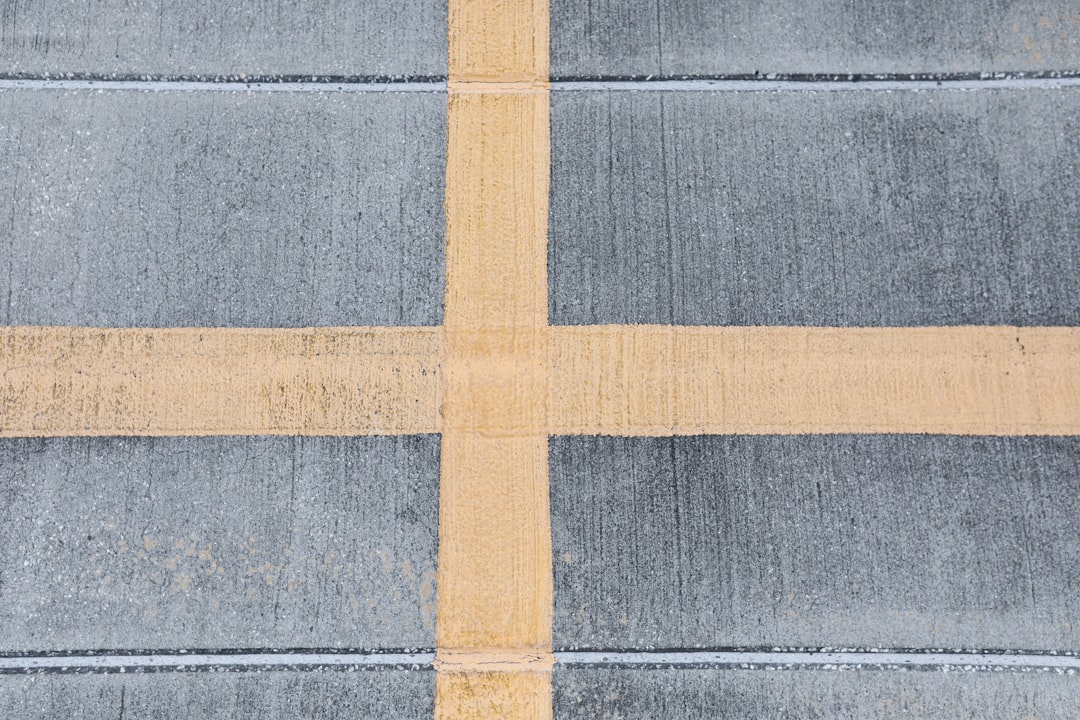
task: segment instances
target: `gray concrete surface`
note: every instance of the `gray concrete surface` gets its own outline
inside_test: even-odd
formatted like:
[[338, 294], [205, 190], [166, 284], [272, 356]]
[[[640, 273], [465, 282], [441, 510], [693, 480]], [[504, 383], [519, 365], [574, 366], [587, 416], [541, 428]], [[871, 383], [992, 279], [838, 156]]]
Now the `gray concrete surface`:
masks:
[[255, 648], [305, 647], [405, 648], [434, 647], [439, 448], [437, 436], [359, 438], [286, 438], [276, 437], [0, 439], [0, 650]]
[[0, 0], [0, 65], [5, 73], [62, 73], [192, 75], [312, 75], [446, 75], [446, 0], [322, 0], [312, 3], [242, 0], [226, 3], [204, 0], [179, 3], [162, 0], [72, 0], [65, 2], [28, 2], [24, 0]]
[[550, 440], [556, 648], [825, 647], [1071, 649], [1080, 648], [1080, 601], [1080, 438], [1021, 437], [1005, 438], [919, 435], [715, 436], [668, 438], [561, 437]]
[[342, 718], [384, 718], [388, 720], [429, 720], [433, 715], [434, 673], [429, 671], [293, 672], [281, 671], [256, 673], [157, 673], [151, 674], [0, 676], [0, 707], [4, 707], [6, 717], [22, 720], [56, 720], [60, 718], [79, 718], [87, 720], [162, 720], [175, 718], [237, 720], [338, 720]]
[[572, 0], [553, 0], [551, 16], [551, 66], [553, 75], [657, 75], [775, 73], [888, 73], [1080, 69], [1080, 13], [1074, 0], [907, 0], [903, 2], [839, 2], [832, 0], [605, 0], [583, 3]]
[[556, 670], [554, 680], [554, 717], [558, 720], [673, 720], [687, 718], [709, 718], [717, 720], [865, 720], [907, 718], [942, 720], [1013, 720], [1024, 717], [1045, 720], [1070, 720], [1080, 715], [1080, 678], [1053, 674], [1031, 674], [843, 671], [647, 670]]
[[1080, 325], [1080, 193], [1080, 90], [1045, 90], [783, 93], [555, 92], [552, 102], [552, 180], [549, 233], [550, 313], [555, 324], [624, 323], [859, 326], [988, 324]]
[[438, 93], [301, 93], [26, 91], [0, 92], [0, 322], [11, 325], [172, 326], [426, 325], [442, 323], [446, 96]]

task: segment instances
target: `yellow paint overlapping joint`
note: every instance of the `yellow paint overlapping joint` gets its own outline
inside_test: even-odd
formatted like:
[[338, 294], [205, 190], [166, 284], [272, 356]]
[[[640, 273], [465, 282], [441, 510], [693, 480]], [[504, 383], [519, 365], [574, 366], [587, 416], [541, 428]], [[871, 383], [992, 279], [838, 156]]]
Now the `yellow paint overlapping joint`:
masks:
[[528, 718], [543, 720], [551, 717], [552, 619], [553, 601], [547, 455], [547, 209], [549, 166], [548, 9], [547, 1], [451, 0], [449, 7], [449, 113], [446, 180], [446, 269], [444, 391], [440, 492], [436, 705], [436, 718]]

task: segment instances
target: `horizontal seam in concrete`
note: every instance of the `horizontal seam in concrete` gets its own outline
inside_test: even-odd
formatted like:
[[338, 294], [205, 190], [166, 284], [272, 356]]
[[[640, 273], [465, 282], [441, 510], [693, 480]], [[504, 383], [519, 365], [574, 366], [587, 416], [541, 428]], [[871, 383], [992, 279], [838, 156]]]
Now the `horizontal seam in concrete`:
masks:
[[551, 76], [551, 82], [628, 81], [793, 81], [810, 83], [839, 81], [854, 82], [895, 80], [928, 82], [970, 80], [1004, 80], [1066, 78], [1080, 78], [1080, 69], [1061, 69], [1057, 70], [1017, 71], [989, 71], [854, 73], [802, 72], [704, 73], [629, 74], [556, 74]]
[[215, 653], [186, 653], [178, 651], [158, 654], [120, 654], [114, 653], [91, 655], [82, 654], [68, 655], [0, 656], [0, 674], [148, 672], [184, 672], [199, 671], [359, 669], [431, 669], [434, 656], [432, 652], [406, 653], [346, 653], [328, 650], [298, 653], [243, 652]]
[[81, 90], [159, 92], [221, 92], [280, 93], [404, 93], [408, 92], [441, 93], [446, 91], [446, 80], [415, 82], [366, 82], [278, 81], [270, 80], [262, 82], [238, 81], [135, 79], [112, 80], [106, 79], [0, 79], [0, 90]]
[[491, 651], [460, 651], [450, 650], [439, 652], [433, 664], [435, 668], [441, 672], [454, 673], [485, 673], [508, 672], [550, 672], [555, 661], [553, 653], [526, 648], [518, 651], [498, 649]]
[[682, 92], [806, 92], [877, 91], [992, 90], [996, 89], [1013, 90], [1054, 89], [1080, 87], [1080, 77], [1064, 76], [1063, 77], [958, 79], [873, 79], [865, 80], [735, 79], [593, 80], [551, 81], [552, 92], [651, 91]]
[[968, 652], [952, 652], [748, 651], [623, 652], [577, 652], [555, 652], [557, 664], [569, 668], [654, 669], [707, 668], [748, 669], [883, 670], [931, 670], [955, 672], [1058, 672], [1072, 675], [1080, 671], [1080, 657], [1070, 654], [1023, 654]]
[[[699, 650], [656, 652], [624, 651], [570, 651], [554, 653], [557, 664], [567, 669], [641, 669], [848, 670], [976, 672], [1055, 672], [1072, 675], [1080, 671], [1080, 657], [1072, 653], [1026, 653], [991, 651], [881, 651], [832, 649], [828, 650]], [[140, 651], [62, 654], [20, 654], [0, 656], [0, 674], [57, 674], [147, 672], [213, 672], [255, 670], [285, 670], [302, 671], [380, 669], [431, 670], [437, 662], [434, 652], [358, 652], [327, 649], [291, 652], [251, 651], [184, 652], [179, 650], [148, 653]]]
[[[532, 92], [550, 89], [557, 92], [647, 91], [688, 92], [799, 92], [923, 90], [1054, 89], [1080, 86], [1080, 73], [1060, 72], [1043, 74], [941, 75], [896, 74], [884, 75], [785, 75], [686, 77], [610, 77], [554, 79], [550, 82], [498, 83], [454, 80], [455, 89], [465, 92]], [[340, 93], [404, 92], [439, 93], [448, 91], [447, 78], [410, 78], [402, 79], [271, 76], [250, 77], [202, 78], [140, 76], [110, 77], [106, 76], [14, 77], [0, 75], [0, 90], [80, 90], [170, 92], [233, 92]]]

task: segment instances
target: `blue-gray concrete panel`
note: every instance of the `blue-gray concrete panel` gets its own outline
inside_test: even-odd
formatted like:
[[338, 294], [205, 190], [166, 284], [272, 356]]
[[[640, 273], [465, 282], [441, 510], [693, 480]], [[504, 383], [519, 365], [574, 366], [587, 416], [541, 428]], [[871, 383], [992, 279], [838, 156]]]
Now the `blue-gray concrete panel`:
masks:
[[11, 325], [154, 326], [256, 326], [435, 325], [442, 319], [446, 100], [444, 93], [293, 93], [0, 90], [0, 323]]
[[237, 75], [440, 76], [446, 73], [447, 3], [443, 0], [388, 0], [293, 2], [187, 0], [181, 3], [164, 0], [67, 0], [63, 2], [0, 0], [0, 63], [6, 73], [51, 74], [78, 73], [136, 75]]
[[438, 436], [344, 437], [21, 438], [0, 441], [0, 650], [255, 648], [429, 648], [434, 646], [439, 450]]
[[1043, 720], [1070, 720], [1080, 714], [1080, 677], [1055, 674], [1033, 673], [1022, 674], [939, 672], [682, 670], [556, 670], [554, 678], [554, 717], [558, 720], [589, 718], [609, 720], [681, 720], [685, 718], [707, 718], [718, 720], [893, 720], [904, 717], [944, 720], [1014, 720], [1019, 717]]
[[59, 718], [78, 718], [86, 720], [162, 720], [182, 717], [204, 720], [293, 720], [298, 717], [313, 720], [335, 720], [346, 717], [397, 720], [430, 720], [433, 714], [434, 672], [382, 671], [347, 672], [293, 672], [289, 671], [206, 673], [155, 673], [149, 674], [0, 676], [0, 703], [7, 717], [23, 720], [55, 720]]
[[1080, 438], [913, 435], [805, 435], [797, 436], [707, 436], [662, 438], [556, 437], [550, 442], [556, 649], [775, 647], [996, 648], [1031, 650], [1076, 650], [1080, 641]]
[[549, 234], [550, 314], [555, 324], [653, 323], [697, 325], [820, 325], [835, 326], [982, 325], [1080, 325], [1080, 129], [1080, 88], [970, 91], [706, 92], [555, 92], [552, 101], [552, 174]]
[[1080, 69], [1080, 12], [1073, 0], [926, 0], [837, 2], [833, 0], [600, 0], [584, 3], [568, 0], [553, 0], [551, 14], [551, 67], [555, 76], [660, 76], [775, 73], [943, 73], [963, 71], [1012, 71]]

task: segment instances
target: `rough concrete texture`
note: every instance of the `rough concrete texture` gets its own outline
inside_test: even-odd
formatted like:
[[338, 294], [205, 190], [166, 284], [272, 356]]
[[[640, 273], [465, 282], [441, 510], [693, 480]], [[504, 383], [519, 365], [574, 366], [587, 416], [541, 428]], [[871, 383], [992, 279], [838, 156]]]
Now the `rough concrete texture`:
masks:
[[290, 93], [30, 91], [0, 91], [0, 238], [4, 270], [0, 272], [0, 321], [4, 323], [103, 326], [270, 326], [439, 324], [442, 318], [446, 99], [439, 93]]
[[905, 435], [805, 435], [797, 436], [710, 436], [661, 438], [558, 437], [551, 440], [551, 471], [556, 647], [586, 649], [732, 647], [737, 646], [939, 648], [1074, 649], [1080, 646], [1080, 603], [1080, 438]]
[[7, 717], [23, 720], [54, 720], [58, 718], [82, 718], [86, 720], [163, 720], [172, 718], [278, 720], [336, 720], [340, 718], [385, 718], [389, 720], [428, 720], [433, 716], [434, 672], [372, 670], [356, 672], [308, 672], [166, 673], [144, 674], [0, 676], [0, 703]]
[[220, 437], [190, 438], [69, 438], [0, 440], [0, 627], [4, 627], [0, 650], [141, 649], [314, 647], [409, 648], [434, 646], [439, 447], [437, 436], [351, 438]]
[[932, 718], [936, 720], [1014, 720], [1019, 717], [1043, 720], [1070, 720], [1080, 714], [1080, 699], [1076, 677], [1053, 674], [947, 673], [934, 672], [681, 670], [556, 670], [554, 678], [554, 717], [559, 720], [672, 720], [686, 718], [711, 718], [717, 720], [865, 720], [905, 718]]
[[1078, 69], [1080, 65], [1080, 10], [1074, 0], [907, 0], [903, 2], [836, 2], [829, 0], [602, 0], [582, 4], [573, 0], [553, 0], [551, 20], [551, 65], [553, 76], [596, 76], [783, 73], [891, 73]]
[[552, 102], [553, 165], [550, 216], [550, 313], [555, 324], [622, 323], [861, 326], [990, 324], [1080, 325], [1080, 195], [1074, 191], [1080, 172], [1080, 91], [1025, 90], [779, 93], [556, 92]]
[[6, 73], [55, 73], [202, 75], [370, 75], [387, 76], [446, 75], [446, 3], [435, 0], [323, 0], [307, 3], [242, 0], [225, 4], [210, 0], [176, 3], [165, 0], [73, 0], [61, 3], [0, 0], [0, 64]]

